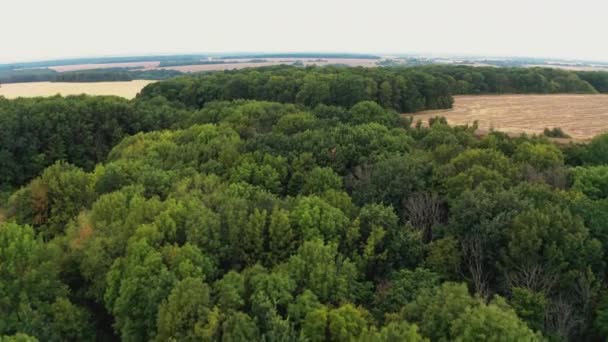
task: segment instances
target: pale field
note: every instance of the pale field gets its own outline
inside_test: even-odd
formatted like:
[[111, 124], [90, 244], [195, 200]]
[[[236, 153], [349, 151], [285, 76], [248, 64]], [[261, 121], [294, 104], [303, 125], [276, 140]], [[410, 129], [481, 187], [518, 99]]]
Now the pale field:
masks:
[[565, 65], [549, 64], [545, 64], [543, 65], [526, 65], [526, 67], [535, 67], [546, 68], [559, 69], [575, 71], [608, 71], [608, 67], [604, 66], [596, 65], [598, 66], [585, 66]]
[[301, 61], [306, 65], [317, 65], [321, 66], [333, 64], [344, 64], [350, 66], [375, 67], [378, 60], [372, 59], [324, 58], [261, 58], [267, 61], [258, 63], [244, 62], [250, 59], [230, 59], [224, 60], [229, 63], [219, 64], [193, 65], [162, 67], [158, 69], [164, 69], [175, 70], [183, 72], [191, 72], [214, 71], [240, 69], [246, 68], [268, 66], [284, 64], [291, 64], [297, 61]]
[[145, 69], [152, 69], [157, 68], [160, 63], [159, 61], [148, 61], [146, 62], [135, 62], [115, 63], [93, 64], [82, 64], [59, 66], [53, 66], [48, 68], [59, 72], [73, 71], [94, 69], [115, 68], [143, 67]]
[[481, 134], [492, 129], [513, 134], [540, 134], [546, 128], [560, 127], [567, 134], [577, 140], [588, 140], [594, 136], [608, 131], [608, 95], [580, 95], [561, 94], [557, 95], [491, 95], [469, 96], [455, 96], [453, 109], [443, 110], [424, 111], [414, 115], [414, 120], [421, 120], [426, 123], [430, 117], [444, 116], [450, 124], [460, 125], [469, 124], [478, 121]]
[[66, 96], [83, 94], [94, 95], [113, 95], [123, 97], [129, 99], [134, 98], [141, 89], [148, 84], [157, 81], [143, 80], [133, 80], [135, 81], [115, 82], [74, 83], [68, 82], [64, 83], [60, 82], [42, 82], [24, 83], [2, 84], [0, 87], [0, 95], [10, 99], [21, 97], [54, 96], [58, 94]]

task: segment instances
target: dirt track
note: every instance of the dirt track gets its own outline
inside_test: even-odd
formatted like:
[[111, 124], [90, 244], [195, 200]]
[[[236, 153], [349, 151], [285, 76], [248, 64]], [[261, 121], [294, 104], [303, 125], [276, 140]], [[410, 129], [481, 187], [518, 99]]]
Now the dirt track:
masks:
[[463, 124], [472, 123], [477, 120], [481, 131], [493, 129], [510, 133], [542, 133], [544, 128], [559, 127], [574, 139], [581, 140], [589, 139], [598, 134], [608, 132], [608, 95], [580, 95], [561, 94], [557, 95], [492, 95], [470, 96], [455, 96], [454, 109], [446, 110], [425, 111], [414, 115], [415, 120], [421, 119], [424, 123], [431, 117], [444, 115], [450, 124]]

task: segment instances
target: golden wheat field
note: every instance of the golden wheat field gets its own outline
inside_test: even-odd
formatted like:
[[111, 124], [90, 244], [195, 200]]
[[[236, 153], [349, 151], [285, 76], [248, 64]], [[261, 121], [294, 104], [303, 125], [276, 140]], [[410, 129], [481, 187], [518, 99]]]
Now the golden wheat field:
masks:
[[439, 116], [444, 116], [450, 124], [461, 125], [478, 121], [481, 133], [486, 132], [491, 129], [516, 134], [522, 133], [535, 134], [541, 133], [546, 128], [560, 127], [565, 133], [578, 140], [587, 140], [600, 133], [608, 132], [608, 95], [572, 95], [561, 94], [557, 95], [503, 95], [455, 96], [453, 109], [426, 111], [414, 115], [414, 120], [421, 120], [425, 123], [430, 117]]
[[87, 94], [90, 95], [114, 95], [130, 99], [135, 97], [144, 86], [155, 81], [143, 80], [133, 80], [135, 81], [115, 82], [76, 83], [68, 82], [42, 82], [22, 83], [4, 84], [0, 85], [0, 95], [10, 99], [21, 97], [52, 96], [59, 94], [64, 96], [69, 95]]

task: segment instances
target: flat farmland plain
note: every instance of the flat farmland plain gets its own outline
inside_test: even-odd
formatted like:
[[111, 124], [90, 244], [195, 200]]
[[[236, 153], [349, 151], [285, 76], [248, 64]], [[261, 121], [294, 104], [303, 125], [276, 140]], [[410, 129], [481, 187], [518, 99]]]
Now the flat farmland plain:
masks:
[[161, 62], [155, 61], [150, 62], [149, 61], [145, 62], [137, 62], [115, 63], [91, 64], [80, 64], [60, 66], [52, 66], [48, 68], [59, 72], [79, 71], [94, 69], [119, 68], [132, 68], [139, 67], [147, 70], [157, 68]]
[[271, 66], [285, 64], [291, 64], [297, 61], [303, 62], [302, 63], [307, 66], [312, 65], [324, 66], [334, 64], [339, 64], [354, 67], [358, 66], [365, 67], [377, 67], [376, 62], [379, 60], [373, 59], [339, 58], [260, 58], [258, 62], [252, 62], [251, 60], [241, 59], [224, 59], [225, 63], [219, 64], [186, 65], [180, 66], [156, 67], [159, 69], [163, 69], [176, 70], [182, 72], [193, 72], [216, 71], [258, 67]]
[[88, 82], [84, 83], [60, 82], [40, 82], [22, 83], [2, 84], [0, 87], [0, 95], [10, 99], [21, 97], [53, 96], [58, 94], [66, 96], [83, 94], [94, 95], [113, 95], [123, 97], [129, 99], [134, 98], [145, 85], [156, 81], [142, 80], [133, 80], [135, 81], [115, 82]]
[[543, 132], [544, 128], [560, 127], [564, 132], [576, 140], [588, 140], [594, 136], [608, 131], [608, 95], [593, 95], [557, 94], [555, 95], [497, 95], [455, 96], [453, 109], [425, 111], [413, 115], [415, 121], [420, 120], [426, 123], [430, 117], [441, 116], [445, 117], [450, 124], [460, 125], [471, 124], [475, 121], [479, 122], [480, 134], [492, 129], [513, 134], [538, 134]]

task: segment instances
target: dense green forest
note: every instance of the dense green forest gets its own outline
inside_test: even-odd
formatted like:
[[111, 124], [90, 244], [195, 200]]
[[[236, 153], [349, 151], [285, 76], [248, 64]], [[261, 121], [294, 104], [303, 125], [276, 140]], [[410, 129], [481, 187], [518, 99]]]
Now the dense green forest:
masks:
[[138, 68], [111, 68], [93, 69], [74, 71], [58, 72], [52, 69], [43, 68], [45, 69], [21, 69], [17, 70], [9, 69], [4, 70], [0, 69], [0, 83], [47, 82], [45, 81], [58, 82], [101, 82], [120, 81], [143, 80], [163, 80], [182, 75], [180, 71], [160, 69], [142, 70]]
[[444, 66], [434, 65], [417, 67], [356, 68], [336, 67], [307, 67], [279, 66], [218, 72], [211, 75], [191, 75], [175, 78], [165, 82], [148, 85], [140, 94], [140, 98], [144, 99], [162, 96], [170, 101], [194, 108], [202, 108], [207, 102], [218, 100], [251, 99], [301, 104], [310, 107], [320, 104], [341, 106], [349, 108], [360, 101], [374, 101], [386, 108], [391, 108], [400, 112], [414, 112], [425, 109], [450, 108], [453, 102], [452, 95], [463, 94], [520, 93], [592, 93], [608, 91], [608, 72], [579, 73], [570, 71], [541, 68], [483, 68], [463, 66]]
[[[486, 72], [493, 70], [512, 87], [518, 73], [512, 70], [427, 67], [412, 69], [366, 69], [277, 67], [172, 79], [148, 86], [138, 98], [130, 101], [114, 97], [77, 96], [8, 100], [0, 98], [0, 192], [0, 341], [480, 341], [605, 340], [608, 336], [608, 298], [605, 259], [608, 252], [608, 135], [602, 135], [585, 145], [556, 145], [543, 136], [510, 137], [497, 131], [478, 137], [475, 126], [450, 127], [442, 117], [423, 125], [398, 112], [449, 106], [455, 89], [499, 89]], [[575, 91], [597, 91], [573, 73], [531, 69], [552, 85]], [[488, 88], [479, 88], [482, 83], [457, 70], [480, 71]], [[385, 83], [391, 87], [391, 96], [380, 95]]]

